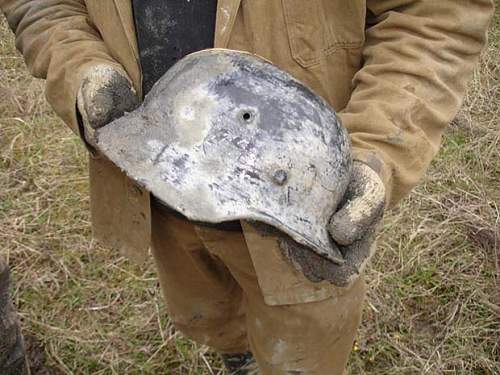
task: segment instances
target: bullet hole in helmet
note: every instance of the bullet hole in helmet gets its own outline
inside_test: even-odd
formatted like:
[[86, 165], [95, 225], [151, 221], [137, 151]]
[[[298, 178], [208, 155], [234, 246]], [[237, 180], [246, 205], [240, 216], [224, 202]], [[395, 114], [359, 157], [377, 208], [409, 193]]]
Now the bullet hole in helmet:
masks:
[[245, 123], [249, 123], [253, 121], [254, 117], [254, 114], [252, 110], [245, 109], [240, 112], [240, 117], [241, 121]]

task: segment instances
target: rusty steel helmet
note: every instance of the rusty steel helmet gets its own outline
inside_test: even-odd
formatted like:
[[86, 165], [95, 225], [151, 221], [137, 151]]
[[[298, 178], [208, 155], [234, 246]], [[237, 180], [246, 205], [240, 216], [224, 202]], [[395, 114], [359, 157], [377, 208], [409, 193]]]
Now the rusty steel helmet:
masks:
[[338, 263], [342, 263], [342, 256], [329, 237], [326, 226], [344, 194], [351, 175], [351, 151], [347, 131], [342, 126], [334, 111], [325, 101], [287, 73], [259, 57], [246, 53], [220, 49], [210, 49], [189, 55], [174, 65], [155, 85], [140, 108], [97, 131], [97, 144], [102, 153], [167, 206], [193, 221], [215, 223], [237, 220], [255, 221], [273, 226], [299, 243]]

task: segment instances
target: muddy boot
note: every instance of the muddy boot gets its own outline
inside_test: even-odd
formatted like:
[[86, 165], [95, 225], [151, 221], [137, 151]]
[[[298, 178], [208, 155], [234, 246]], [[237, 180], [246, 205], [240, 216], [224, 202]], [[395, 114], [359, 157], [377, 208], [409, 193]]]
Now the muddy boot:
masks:
[[25, 375], [29, 374], [29, 368], [27, 362], [25, 350], [15, 309], [10, 298], [9, 291], [9, 283], [10, 281], [9, 270], [5, 263], [0, 258], [0, 374], [5, 375]]
[[251, 352], [244, 352], [246, 353], [234, 354], [222, 354], [221, 356], [226, 367], [230, 375], [258, 375], [259, 373], [257, 364]]

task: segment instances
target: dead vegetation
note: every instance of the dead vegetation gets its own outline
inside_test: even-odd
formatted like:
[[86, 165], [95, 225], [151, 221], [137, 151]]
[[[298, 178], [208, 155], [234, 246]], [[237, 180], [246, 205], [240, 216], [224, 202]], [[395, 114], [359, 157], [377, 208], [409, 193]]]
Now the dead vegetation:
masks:
[[[28, 340], [35, 374], [222, 374], [220, 362], [207, 348], [193, 344], [174, 331], [165, 312], [153, 266], [136, 267], [117, 255], [96, 246], [90, 241], [85, 151], [79, 142], [55, 116], [42, 97], [43, 83], [30, 77], [14, 47], [11, 35], [2, 19], [0, 26], [0, 243], [2, 256], [8, 259], [14, 275], [14, 295]], [[378, 253], [369, 272], [369, 294], [363, 323], [350, 363], [351, 374], [500, 374], [500, 213], [500, 165], [499, 88], [500, 22], [498, 16], [490, 34], [490, 45], [475, 76], [460, 114], [447, 131], [443, 149], [420, 187], [393, 212], [386, 219]]]

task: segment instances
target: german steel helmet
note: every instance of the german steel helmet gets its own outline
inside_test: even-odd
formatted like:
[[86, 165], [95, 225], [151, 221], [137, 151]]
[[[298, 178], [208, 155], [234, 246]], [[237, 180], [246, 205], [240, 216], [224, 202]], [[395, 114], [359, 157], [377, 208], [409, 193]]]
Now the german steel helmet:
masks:
[[211, 49], [189, 55], [174, 65], [156, 84], [138, 109], [102, 128], [97, 133], [97, 144], [102, 153], [167, 206], [193, 221], [215, 223], [236, 220], [255, 221], [273, 226], [299, 243], [336, 262], [342, 263], [342, 256], [330, 239], [326, 226], [344, 194], [350, 178], [352, 160], [349, 139], [334, 111], [325, 101], [287, 73], [259, 57], [246, 53], [220, 49]]

